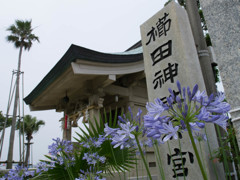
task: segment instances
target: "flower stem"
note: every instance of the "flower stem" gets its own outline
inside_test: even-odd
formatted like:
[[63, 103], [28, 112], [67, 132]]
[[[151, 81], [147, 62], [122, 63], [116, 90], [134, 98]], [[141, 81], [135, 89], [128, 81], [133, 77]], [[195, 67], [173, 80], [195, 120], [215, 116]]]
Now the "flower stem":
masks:
[[[126, 171], [124, 170], [123, 174], [124, 176], [124, 180], [126, 180]], [[123, 150], [121, 150], [122, 154], [122, 159], [124, 163], [124, 161]]]
[[[230, 171], [229, 166], [227, 160], [227, 156], [226, 151], [220, 148], [220, 150], [219, 148], [220, 152], [223, 156], [223, 164], [225, 169], [225, 173], [226, 179], [230, 179]], [[224, 147], [224, 143], [222, 137], [219, 126], [216, 126], [217, 132], [219, 137], [220, 143], [220, 147]]]
[[[167, 142], [168, 148], [170, 156], [172, 157], [172, 156], [170, 145], [168, 141]], [[177, 180], [178, 180], [178, 175], [177, 177], [175, 166], [173, 166], [174, 170], [173, 168], [175, 175], [176, 173], [176, 176]], [[171, 158], [173, 165], [174, 163], [172, 158]]]
[[[178, 141], [180, 150], [181, 154], [180, 152], [181, 158], [183, 169], [185, 169], [184, 166], [182, 154], [182, 151], [180, 139], [178, 137]], [[184, 180], [186, 180], [185, 173], [183, 173], [184, 177]]]
[[138, 165], [137, 160], [138, 162], [137, 157], [136, 155], [135, 157], [136, 161], [135, 159], [136, 163], [136, 170], [137, 180], [138, 180]]
[[194, 141], [194, 138], [193, 138], [189, 123], [186, 123], [189, 136], [194, 150], [198, 163], [199, 166], [204, 180], [207, 180], [207, 177], [202, 164], [198, 151], [196, 145]]
[[[206, 130], [206, 126], [204, 129], [205, 129], [205, 133], [207, 138], [207, 143], [210, 156], [210, 159], [213, 159], [212, 151], [210, 146], [209, 142], [208, 138], [209, 140], [208, 135]], [[215, 175], [217, 180], [219, 179], [218, 176], [216, 169], [216, 166], [213, 162], [213, 160], [211, 160], [211, 165], [213, 166]]]
[[[198, 140], [201, 154], [201, 158], [204, 160], [203, 152], [202, 149], [201, 142]], [[203, 165], [205, 171], [206, 169], [206, 167], [204, 162], [202, 163]]]
[[[116, 166], [117, 164], [117, 163], [115, 155], [113, 151], [113, 149], [110, 143], [110, 147], [114, 160]], [[119, 171], [116, 172], [118, 173], [120, 180], [121, 180], [121, 176], [119, 172]]]
[[143, 152], [138, 139], [137, 135], [135, 135], [135, 137], [137, 144], [139, 150], [143, 161], [148, 174], [150, 180], [152, 180], [151, 174], [149, 168], [145, 159], [144, 156]]
[[157, 141], [155, 139], [154, 148], [155, 146], [155, 151], [157, 158], [158, 165], [160, 172], [162, 180], [165, 180], [165, 176], [164, 171], [162, 165], [161, 157], [160, 154]]
[[67, 172], [69, 176], [69, 178], [70, 180], [74, 180], [75, 179], [72, 173], [72, 172], [68, 166], [68, 163], [66, 162], [64, 162]]

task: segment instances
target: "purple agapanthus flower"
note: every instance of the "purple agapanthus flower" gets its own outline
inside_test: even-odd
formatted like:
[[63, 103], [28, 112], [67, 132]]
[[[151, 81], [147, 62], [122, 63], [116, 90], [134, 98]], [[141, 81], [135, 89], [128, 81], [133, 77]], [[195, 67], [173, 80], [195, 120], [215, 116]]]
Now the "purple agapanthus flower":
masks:
[[211, 113], [207, 111], [206, 107], [203, 106], [200, 110], [198, 114], [194, 116], [199, 120], [204, 121], [208, 121], [211, 114]]
[[111, 144], [113, 145], [113, 149], [114, 148], [120, 147], [120, 149], [127, 148], [129, 148], [131, 145], [133, 141], [132, 141], [128, 138], [126, 138], [122, 139], [122, 136], [121, 136], [117, 134], [113, 136], [111, 140], [112, 140]]
[[106, 122], [105, 124], [105, 129], [104, 127], [105, 137], [111, 136], [116, 134], [115, 133], [120, 129], [118, 128], [110, 128]]
[[37, 165], [36, 169], [36, 173], [40, 173], [46, 171], [50, 170], [49, 169], [49, 168], [46, 162], [39, 162]]
[[109, 128], [106, 123], [106, 126], [104, 130], [106, 134], [105, 136], [109, 136], [109, 135], [113, 136], [111, 137], [112, 143], [110, 144], [114, 145], [114, 148], [119, 147], [122, 149], [125, 147], [128, 147], [131, 142], [130, 140], [135, 138], [133, 134], [132, 133], [136, 128], [136, 126], [134, 126], [129, 122], [125, 123], [127, 124], [121, 123], [119, 123], [120, 128], [115, 128], [117, 129]]
[[227, 131], [227, 127], [228, 123], [227, 121], [229, 118], [227, 116], [223, 115], [213, 115], [212, 118], [213, 120], [211, 122], [220, 126], [226, 131]]
[[199, 127], [197, 126], [196, 122], [192, 123], [194, 122], [189, 122], [190, 129], [193, 131], [200, 131]]
[[147, 138], [144, 142], [145, 145], [149, 147], [153, 147], [153, 139], [151, 138]]
[[90, 165], [94, 165], [95, 167], [95, 164], [99, 163], [97, 162], [105, 163], [106, 158], [103, 156], [99, 156], [97, 152], [93, 153], [84, 153], [84, 157], [81, 159], [88, 161], [86, 162]]
[[203, 134], [198, 132], [194, 132], [194, 136], [193, 136], [195, 141], [200, 141], [198, 142], [203, 141], [207, 141], [207, 137], [206, 134]]
[[164, 111], [168, 110], [169, 107], [162, 102], [159, 98], [156, 98], [155, 101], [155, 103], [150, 103], [152, 102], [147, 103], [146, 108], [148, 112], [148, 115], [153, 117], [154, 119], [155, 120], [159, 118], [157, 117], [161, 117], [160, 116]]
[[103, 135], [99, 135], [98, 139], [96, 139], [98, 140], [94, 142], [94, 146], [96, 147], [100, 147], [105, 140], [105, 137]]
[[48, 147], [49, 149], [49, 154], [53, 155], [51, 156], [55, 156], [59, 155], [60, 152], [71, 153], [72, 153], [73, 149], [73, 144], [70, 142], [72, 141], [60, 140], [60, 138], [56, 138], [58, 139], [54, 139], [52, 140], [56, 143], [54, 143]]
[[61, 138], [59, 138], [53, 139], [54, 143], [48, 147], [49, 149], [49, 154], [51, 155], [52, 159], [51, 165], [48, 165], [49, 168], [53, 168], [55, 164], [61, 164], [59, 165], [66, 164], [68, 166], [73, 166], [75, 162], [75, 158], [73, 152], [73, 145], [71, 141], [61, 140], [59, 139]]
[[101, 175], [102, 171], [98, 171], [96, 172], [93, 166], [92, 169], [90, 166], [90, 169], [86, 171], [80, 170], [80, 175], [77, 179], [76, 177], [75, 180], [84, 180], [88, 179], [93, 180], [106, 180], [106, 178], [103, 178]]
[[171, 138], [178, 139], [178, 133], [176, 132], [181, 132], [189, 127], [193, 131], [199, 131], [206, 126], [206, 123], [212, 123], [216, 124], [220, 126], [226, 130], [228, 118], [226, 114], [230, 109], [230, 105], [226, 102], [224, 102], [225, 97], [223, 93], [218, 93], [214, 98], [214, 95], [207, 96], [204, 91], [199, 91], [197, 83], [194, 87], [192, 91], [191, 91], [190, 87], [182, 87], [179, 81], [177, 81], [177, 88], [180, 94], [176, 95], [170, 87], [169, 90], [170, 95], [167, 99], [167, 102], [164, 104], [158, 97], [152, 102], [147, 103], [146, 107], [148, 112], [144, 117], [144, 126], [146, 129], [147, 136], [156, 139], [160, 139], [165, 142]]
[[166, 135], [163, 139], [163, 143], [164, 142], [168, 141], [172, 136], [175, 140], [176, 139], [178, 138], [178, 133], [177, 135], [179, 127], [180, 126], [175, 126], [174, 128], [171, 121], [167, 124], [165, 123], [161, 126], [164, 128], [159, 129], [159, 130], [161, 134], [165, 134]]
[[0, 178], [0, 179], [5, 180], [5, 179], [8, 180], [19, 180], [28, 179], [32, 178], [35, 174], [35, 171], [29, 171], [27, 167], [24, 167], [21, 165], [22, 166], [18, 165], [13, 169], [10, 169], [8, 173], [7, 174], [6, 173], [4, 177]]
[[80, 175], [77, 179], [76, 177], [75, 180], [84, 180], [89, 179], [94, 180], [92, 179], [97, 180], [106, 180], [106, 178], [103, 178], [101, 175], [102, 171], [98, 171], [96, 172], [94, 168], [95, 167], [90, 167], [90, 169], [89, 169], [85, 171], [84, 171], [80, 169]]
[[136, 128], [136, 126], [134, 126], [129, 122], [125, 123], [127, 124], [120, 123], [120, 128], [121, 126], [120, 130], [117, 131], [117, 133], [119, 136], [120, 140], [122, 140], [126, 138], [130, 138], [133, 139], [135, 138], [133, 134], [132, 135], [132, 130], [133, 132]]
[[100, 147], [105, 140], [105, 137], [103, 135], [99, 135], [98, 139], [97, 137], [90, 137], [87, 139], [81, 142], [80, 141], [80, 145], [81, 145], [86, 148], [90, 148], [89, 149], [93, 147], [97, 147], [96, 148]]
[[6, 179], [13, 180], [23, 180], [24, 176], [24, 170], [23, 166], [21, 166], [17, 165], [14, 169], [10, 169], [6, 177]]
[[136, 144], [135, 137], [141, 134], [142, 136], [145, 132], [141, 117], [142, 111], [143, 110], [139, 109], [137, 114], [135, 115], [137, 116], [133, 116], [133, 114], [130, 107], [129, 106], [130, 117], [124, 114], [123, 115], [118, 117], [119, 121], [118, 122], [118, 128], [110, 128], [106, 123], [105, 126], [104, 132], [106, 133], [105, 137], [110, 137], [108, 138], [112, 141], [111, 144], [112, 144], [114, 148], [120, 147], [120, 149], [132, 147], [135, 147]]
[[97, 153], [84, 153], [84, 157], [82, 159], [87, 161], [87, 162], [90, 166], [92, 164], [93, 165], [97, 164], [97, 161], [98, 157]]
[[24, 173], [24, 176], [27, 177], [32, 176], [32, 178], [35, 174], [35, 171], [30, 171], [26, 170]]

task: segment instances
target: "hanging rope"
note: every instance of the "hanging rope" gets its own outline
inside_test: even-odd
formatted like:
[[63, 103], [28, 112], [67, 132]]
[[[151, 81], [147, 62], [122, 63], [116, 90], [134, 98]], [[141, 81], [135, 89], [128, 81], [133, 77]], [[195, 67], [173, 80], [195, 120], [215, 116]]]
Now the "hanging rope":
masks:
[[83, 122], [86, 123], [88, 122], [89, 115], [88, 110], [94, 109], [98, 109], [99, 107], [92, 105], [94, 106], [88, 106], [84, 109], [73, 114], [69, 116], [69, 119], [73, 121], [80, 118], [79, 117], [81, 114], [83, 117]]

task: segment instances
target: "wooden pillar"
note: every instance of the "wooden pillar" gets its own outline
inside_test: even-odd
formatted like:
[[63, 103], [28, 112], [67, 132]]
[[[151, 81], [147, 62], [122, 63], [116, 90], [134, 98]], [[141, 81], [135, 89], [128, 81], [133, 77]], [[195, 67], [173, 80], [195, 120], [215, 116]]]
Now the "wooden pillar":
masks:
[[69, 118], [68, 114], [67, 114], [65, 110], [64, 115], [65, 116], [61, 119], [62, 121], [63, 136], [63, 140], [66, 140], [71, 141], [72, 124], [72, 123]]
[[99, 97], [99, 95], [95, 95], [95, 94], [89, 97], [89, 105], [88, 110], [89, 116], [88, 123], [90, 120], [93, 124], [94, 126], [95, 124], [95, 120], [93, 119], [97, 119], [96, 120], [99, 124], [100, 118], [100, 110], [103, 106], [103, 103], [104, 99]]

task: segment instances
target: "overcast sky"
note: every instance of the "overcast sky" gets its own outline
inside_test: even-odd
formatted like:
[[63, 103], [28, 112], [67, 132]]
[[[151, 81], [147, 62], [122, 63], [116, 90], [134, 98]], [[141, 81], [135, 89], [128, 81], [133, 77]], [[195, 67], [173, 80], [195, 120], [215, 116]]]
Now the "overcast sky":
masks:
[[[40, 38], [40, 43], [34, 43], [30, 51], [23, 51], [21, 70], [24, 72], [24, 98], [28, 95], [61, 58], [70, 46], [72, 44], [81, 46], [102, 52], [122, 52], [140, 40], [140, 25], [147, 20], [161, 9], [162, 9], [166, 0], [121, 0], [117, 1], [113, 0], [17, 0], [1, 0], [0, 7], [0, 65], [1, 69], [0, 74], [0, 81], [1, 87], [0, 92], [0, 111], [6, 114], [7, 105], [12, 74], [12, 71], [17, 69], [17, 63], [19, 50], [14, 48], [13, 44], [6, 42], [6, 36], [10, 34], [6, 30], [16, 19], [23, 20], [28, 20], [32, 19], [32, 26], [35, 28], [33, 33]], [[62, 137], [62, 132], [60, 126], [59, 120], [64, 114], [53, 111], [46, 111], [30, 112], [29, 107], [24, 105], [25, 114], [29, 114], [45, 121], [46, 124], [38, 133], [33, 136], [33, 160], [35, 164], [40, 159], [44, 159], [43, 155], [48, 153], [48, 147], [52, 142], [52, 138]], [[1, 159], [6, 161], [9, 138], [9, 129], [5, 135], [4, 144], [4, 149]], [[15, 143], [14, 161], [19, 161], [18, 143], [18, 137], [16, 134]], [[12, 107], [9, 113], [12, 114]]]

